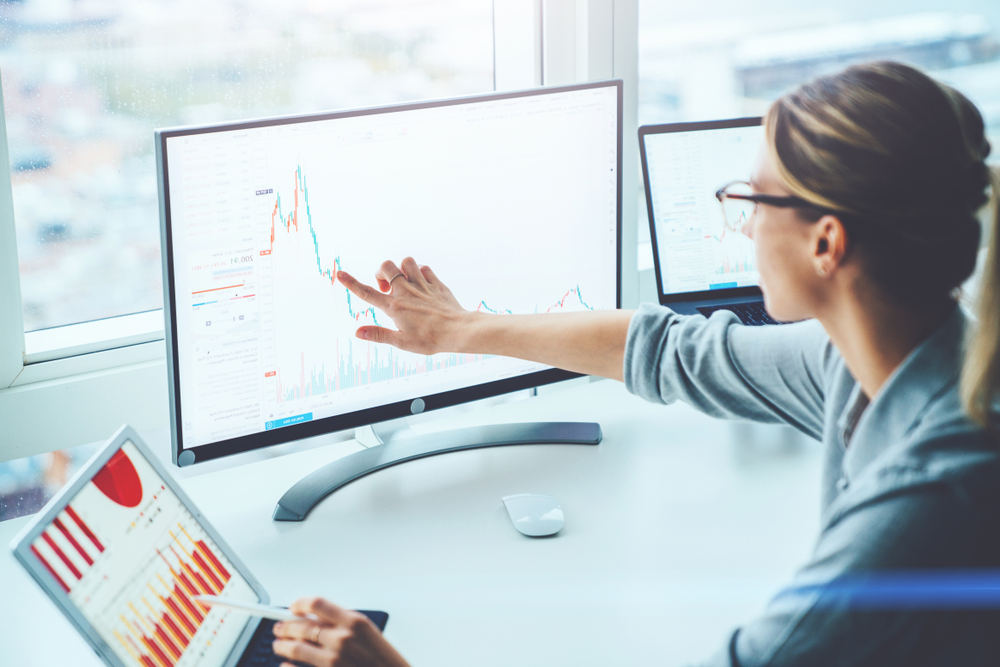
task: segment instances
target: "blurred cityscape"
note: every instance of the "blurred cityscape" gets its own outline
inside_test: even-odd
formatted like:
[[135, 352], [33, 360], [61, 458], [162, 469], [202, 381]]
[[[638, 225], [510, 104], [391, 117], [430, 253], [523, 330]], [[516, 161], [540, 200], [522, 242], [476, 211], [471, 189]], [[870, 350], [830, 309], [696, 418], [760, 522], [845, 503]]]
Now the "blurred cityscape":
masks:
[[25, 327], [28, 331], [162, 307], [158, 215], [153, 139], [153, 128], [351, 107], [487, 91], [493, 89], [492, 0], [287, 0], [279, 4], [264, 0], [9, 0], [0, 4], [0, 63], [12, 172]]
[[[486, 91], [492, 88], [492, 0], [290, 0], [279, 5], [267, 0], [23, 0], [0, 2], [0, 65], [11, 162], [26, 331], [158, 308], [162, 305], [158, 219], [152, 129], [160, 127], [332, 109]], [[877, 12], [859, 0], [846, 0], [835, 8], [804, 9], [793, 0], [770, 0], [765, 11], [728, 0], [715, 0], [712, 8], [683, 8], [665, 0], [642, 0], [640, 7], [640, 124], [761, 114], [774, 97], [805, 79], [862, 60], [893, 58], [917, 64], [964, 91], [983, 111], [996, 145], [1000, 123], [1000, 2], [981, 0], [952, 3], [961, 12], [933, 12], [934, 1], [880, 2]]]
[[[639, 124], [702, 120], [763, 114], [774, 99], [807, 79], [843, 68], [849, 64], [880, 59], [898, 60], [915, 65], [966, 94], [982, 112], [994, 150], [991, 161], [1000, 161], [1000, 3], [995, 0], [955, 0], [943, 11], [938, 0], [843, 0], [833, 5], [807, 5], [796, 0], [770, 0], [765, 3], [747, 3], [736, 0], [713, 0], [707, 5], [688, 5], [660, 0], [640, 0], [639, 59]], [[640, 250], [640, 262], [652, 266], [647, 215], [643, 204], [638, 219]]]

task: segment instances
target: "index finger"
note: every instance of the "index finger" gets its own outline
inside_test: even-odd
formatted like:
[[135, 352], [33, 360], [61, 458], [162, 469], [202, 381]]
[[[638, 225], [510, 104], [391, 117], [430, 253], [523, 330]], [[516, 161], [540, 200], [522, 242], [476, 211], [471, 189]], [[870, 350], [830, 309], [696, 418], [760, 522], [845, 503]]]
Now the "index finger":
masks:
[[389, 296], [357, 280], [347, 273], [343, 271], [337, 271], [337, 280], [342, 284], [353, 294], [371, 305], [384, 311], [386, 310], [390, 302]]
[[289, 608], [293, 613], [301, 615], [308, 614], [313, 614], [323, 621], [333, 625], [346, 625], [350, 619], [351, 613], [335, 604], [323, 598], [317, 597], [307, 597], [296, 600]]

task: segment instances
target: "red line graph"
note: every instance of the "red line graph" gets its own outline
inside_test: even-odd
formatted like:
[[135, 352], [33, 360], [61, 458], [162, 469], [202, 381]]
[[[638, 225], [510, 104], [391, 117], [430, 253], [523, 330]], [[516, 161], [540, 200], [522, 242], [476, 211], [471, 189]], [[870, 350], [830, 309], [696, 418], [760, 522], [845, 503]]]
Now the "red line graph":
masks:
[[192, 292], [192, 295], [202, 294], [205, 293], [222, 290], [243, 287], [245, 286], [245, 283], [240, 283], [242, 284], [214, 288], [197, 291]]

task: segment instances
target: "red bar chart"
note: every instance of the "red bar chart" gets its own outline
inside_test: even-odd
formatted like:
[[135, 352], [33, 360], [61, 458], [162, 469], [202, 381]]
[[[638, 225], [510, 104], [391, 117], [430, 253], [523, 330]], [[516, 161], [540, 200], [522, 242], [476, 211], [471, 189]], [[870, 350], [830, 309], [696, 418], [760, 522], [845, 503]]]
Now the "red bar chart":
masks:
[[197, 595], [220, 595], [231, 577], [230, 572], [204, 540], [192, 538], [183, 525], [178, 523], [175, 529], [168, 531], [169, 541], [163, 548], [157, 548], [155, 556], [143, 571], [151, 575], [145, 585], [146, 593], [126, 602], [125, 609], [119, 616], [120, 625], [114, 631], [114, 636], [137, 663], [147, 667], [174, 667], [206, 619], [208, 608], [192, 598]]

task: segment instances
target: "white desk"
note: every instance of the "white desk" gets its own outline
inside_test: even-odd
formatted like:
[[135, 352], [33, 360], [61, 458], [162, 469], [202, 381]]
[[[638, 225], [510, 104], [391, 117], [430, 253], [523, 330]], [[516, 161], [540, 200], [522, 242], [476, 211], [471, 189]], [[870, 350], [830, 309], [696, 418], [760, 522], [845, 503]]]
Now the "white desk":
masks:
[[[322, 594], [346, 606], [388, 610], [387, 636], [415, 666], [604, 665], [678, 664], [703, 658], [718, 649], [732, 628], [754, 615], [808, 554], [819, 522], [819, 446], [775, 427], [755, 427], [712, 420], [684, 406], [656, 407], [627, 394], [621, 384], [604, 381], [452, 417], [425, 429], [530, 420], [597, 420], [604, 429], [601, 446], [517, 446], [459, 452], [406, 463], [358, 480], [324, 500], [303, 523], [275, 523], [269, 518], [279, 496], [306, 472], [360, 447], [351, 441], [186, 479], [182, 485], [276, 600], [286, 604], [299, 595]], [[7, 545], [28, 519], [0, 523], [0, 653], [3, 665], [101, 665], [97, 658], [9, 554]], [[519, 491], [555, 494], [566, 512], [566, 526], [557, 537], [535, 541], [514, 531], [499, 498]]]

